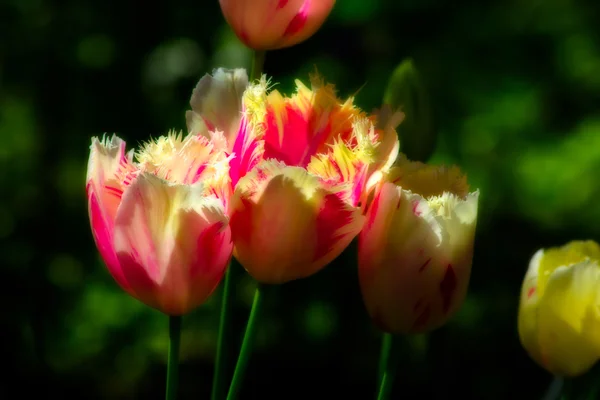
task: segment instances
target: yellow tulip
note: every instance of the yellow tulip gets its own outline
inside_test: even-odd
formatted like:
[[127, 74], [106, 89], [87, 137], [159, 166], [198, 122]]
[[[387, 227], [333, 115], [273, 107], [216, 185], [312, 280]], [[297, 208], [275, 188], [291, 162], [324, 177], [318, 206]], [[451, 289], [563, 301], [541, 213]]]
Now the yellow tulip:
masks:
[[561, 247], [538, 250], [531, 260], [522, 286], [518, 320], [518, 327], [521, 343], [533, 360], [550, 372], [556, 375], [570, 377], [581, 375], [590, 369], [600, 357], [600, 246], [592, 241], [573, 241]]

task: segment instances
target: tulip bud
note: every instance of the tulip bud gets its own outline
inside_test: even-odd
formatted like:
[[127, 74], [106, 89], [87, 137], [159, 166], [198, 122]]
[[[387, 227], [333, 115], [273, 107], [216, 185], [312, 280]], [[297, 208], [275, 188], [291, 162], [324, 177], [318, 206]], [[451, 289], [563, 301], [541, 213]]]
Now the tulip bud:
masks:
[[335, 0], [220, 0], [221, 9], [226, 20], [241, 41], [250, 48], [257, 50], [273, 50], [292, 46], [309, 38], [318, 30], [332, 10]]
[[578, 376], [588, 371], [600, 358], [600, 246], [592, 241], [573, 241], [561, 247], [538, 250], [531, 259], [522, 287], [518, 319], [518, 329], [522, 345], [534, 361], [553, 374], [568, 377]]
[[457, 167], [450, 168], [429, 166], [418, 162], [411, 162], [401, 156], [398, 161], [376, 186], [366, 214], [367, 220], [359, 236], [358, 249], [360, 286], [366, 307], [375, 324], [386, 333], [421, 333], [440, 327], [458, 310], [466, 295], [470, 276], [478, 203], [478, 191], [470, 193], [466, 180]]
[[397, 130], [400, 141], [401, 150], [409, 159], [424, 162], [430, 157], [435, 148], [437, 134], [434, 122], [434, 118], [427, 91], [418, 71], [410, 58], [401, 63], [393, 72], [386, 89], [383, 102], [393, 109], [400, 109], [405, 115], [404, 120]]

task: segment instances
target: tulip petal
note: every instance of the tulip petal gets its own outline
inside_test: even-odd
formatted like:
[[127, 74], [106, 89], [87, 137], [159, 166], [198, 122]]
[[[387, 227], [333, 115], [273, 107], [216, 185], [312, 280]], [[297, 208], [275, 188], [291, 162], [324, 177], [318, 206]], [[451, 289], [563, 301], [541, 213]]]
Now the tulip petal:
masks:
[[343, 201], [335, 190], [326, 190], [321, 184], [319, 179], [298, 167], [290, 167], [273, 161], [260, 163], [256, 168], [239, 182], [231, 204], [233, 212], [231, 219], [232, 234], [235, 245], [235, 256], [251, 275], [260, 282], [269, 283], [281, 283], [309, 276], [320, 270], [341, 253], [361, 229], [364, 219], [359, 210], [348, 205]]
[[529, 265], [522, 287], [518, 318], [518, 329], [521, 342], [523, 346], [535, 361], [543, 365], [542, 357], [538, 337], [538, 324], [537, 309], [539, 301], [539, 293], [537, 289], [540, 262], [544, 254], [544, 250], [540, 249], [534, 255], [530, 261]]
[[149, 173], [141, 173], [125, 191], [115, 222], [114, 245], [118, 259], [127, 278], [133, 287], [137, 298], [146, 304], [170, 315], [181, 315], [200, 305], [210, 295], [221, 279], [232, 252], [231, 234], [221, 202], [213, 197], [205, 197], [205, 190], [201, 184], [189, 185], [171, 184]]
[[363, 113], [353, 105], [353, 98], [342, 101], [336, 97], [334, 85], [325, 84], [322, 78], [316, 74], [311, 77], [311, 89], [309, 89], [297, 79], [297, 93], [288, 99], [275, 90], [268, 94], [265, 121], [264, 141], [265, 158], [274, 158], [289, 165], [306, 167], [314, 155], [327, 152], [329, 147], [336, 140], [351, 142], [353, 139], [355, 119], [364, 118]]
[[93, 137], [88, 165], [86, 184], [90, 222], [94, 239], [98, 249], [109, 271], [119, 285], [127, 292], [131, 292], [131, 288], [121, 268], [112, 245], [113, 241], [114, 222], [123, 191], [123, 187], [120, 177], [131, 168], [131, 153], [126, 154], [125, 149], [126, 144], [123, 140], [114, 135], [109, 139], [99, 140]]
[[321, 26], [330, 13], [336, 0], [305, 0], [303, 5], [289, 22], [284, 32], [282, 40], [279, 42], [278, 47], [287, 47], [301, 42], [312, 36]]
[[248, 77], [245, 69], [229, 69], [219, 68], [214, 70], [212, 76], [208, 74], [204, 75], [193, 90], [190, 103], [192, 110], [186, 112], [186, 117], [188, 132], [209, 137], [208, 132], [218, 130], [223, 132], [229, 144], [229, 149], [231, 149], [239, 127], [242, 114], [242, 96], [248, 84]]
[[550, 276], [544, 293], [539, 300], [537, 311], [537, 323], [541, 328], [538, 333], [541, 361], [548, 369], [559, 375], [572, 376], [580, 375], [590, 369], [600, 357], [600, 293], [597, 289], [600, 285], [600, 266], [594, 261], [585, 261], [572, 266], [559, 267]]
[[240, 179], [246, 175], [246, 173], [256, 166], [261, 159], [264, 153], [264, 142], [256, 137], [253, 127], [247, 121], [247, 117], [244, 116], [233, 147], [233, 152], [235, 156], [230, 162], [230, 177], [232, 185], [235, 187]]

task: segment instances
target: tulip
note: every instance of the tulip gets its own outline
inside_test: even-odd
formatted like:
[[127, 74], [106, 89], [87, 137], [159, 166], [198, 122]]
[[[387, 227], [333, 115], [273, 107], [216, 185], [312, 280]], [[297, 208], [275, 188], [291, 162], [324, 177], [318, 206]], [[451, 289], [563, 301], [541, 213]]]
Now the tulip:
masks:
[[88, 198], [89, 214], [93, 237], [109, 271], [119, 285], [132, 296], [147, 305], [172, 316], [182, 315], [203, 303], [218, 284], [230, 259], [233, 248], [227, 214], [228, 178], [226, 153], [216, 144], [224, 142], [216, 133], [214, 142], [204, 137], [192, 136], [182, 139], [181, 135], [172, 134], [147, 144], [136, 154], [137, 162], [133, 159], [133, 151], [126, 153], [124, 141], [113, 135], [111, 139], [93, 138], [88, 166], [86, 191]]
[[533, 360], [548, 371], [556, 375], [566, 377], [574, 377], [585, 373], [600, 359], [600, 246], [592, 241], [573, 241], [563, 246], [538, 250], [531, 259], [522, 286], [518, 318], [518, 329], [521, 343]]
[[[370, 176], [392, 164], [397, 155], [398, 145], [394, 123], [386, 123], [384, 129], [378, 129], [378, 124], [353, 105], [353, 98], [343, 101], [336, 98], [333, 85], [326, 85], [319, 77], [313, 76], [311, 90], [297, 80], [297, 94], [286, 98], [277, 91], [268, 92], [265, 78], [249, 87], [244, 96], [245, 115], [248, 120], [247, 132], [252, 132], [248, 144], [259, 152], [257, 165], [237, 183], [231, 202], [231, 225], [235, 256], [253, 278], [262, 283], [281, 283], [310, 276], [320, 270], [341, 253], [363, 226], [362, 206], [364, 202], [364, 191]], [[400, 121], [397, 117], [388, 120]]]
[[255, 50], [273, 50], [292, 46], [309, 38], [318, 30], [332, 10], [335, 0], [220, 0], [221, 9], [227, 22], [232, 28], [237, 36], [246, 46]]
[[359, 236], [358, 247], [359, 279], [363, 299], [369, 314], [376, 325], [383, 331], [389, 333], [421, 333], [440, 327], [457, 311], [463, 301], [467, 291], [471, 268], [478, 202], [478, 191], [470, 193], [465, 177], [457, 167], [438, 167], [410, 161], [401, 155], [396, 164], [383, 176], [376, 186], [366, 214], [367, 221]]

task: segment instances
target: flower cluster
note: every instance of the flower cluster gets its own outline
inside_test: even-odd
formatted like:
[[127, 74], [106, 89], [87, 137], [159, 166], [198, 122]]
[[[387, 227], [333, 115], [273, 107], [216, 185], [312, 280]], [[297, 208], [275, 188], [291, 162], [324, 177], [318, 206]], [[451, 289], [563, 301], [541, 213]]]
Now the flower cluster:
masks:
[[415, 332], [437, 328], [458, 308], [466, 293], [470, 271], [479, 193], [469, 193], [465, 176], [456, 168], [436, 167], [409, 161], [400, 152], [395, 128], [402, 119], [402, 113], [379, 112], [369, 115], [356, 106], [353, 98], [339, 99], [333, 86], [314, 74], [308, 86], [298, 80], [296, 91], [291, 97], [271, 89], [266, 77], [250, 83], [244, 70], [218, 69], [201, 79], [191, 95], [191, 108], [186, 115], [188, 135], [170, 133], [146, 144], [135, 154], [125, 152], [125, 144], [120, 138], [93, 140], [88, 171], [88, 194], [91, 222], [97, 245], [116, 281], [132, 296], [168, 314], [184, 314], [201, 303], [218, 284], [232, 253], [254, 279], [262, 283], [279, 284], [313, 275], [339, 255], [355, 237], [359, 237], [359, 277], [368, 311], [378, 326], [389, 332]]

